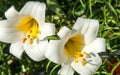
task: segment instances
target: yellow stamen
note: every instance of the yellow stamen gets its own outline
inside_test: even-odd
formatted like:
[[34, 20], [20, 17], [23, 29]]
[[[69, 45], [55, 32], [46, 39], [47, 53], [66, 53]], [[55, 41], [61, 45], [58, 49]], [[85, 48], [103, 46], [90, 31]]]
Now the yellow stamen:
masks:
[[28, 40], [30, 37], [30, 35], [27, 35]]
[[[25, 17], [22, 19], [21, 20], [19, 23], [19, 26], [18, 24], [17, 29], [24, 32], [25, 33], [26, 39], [22, 40], [23, 44], [28, 38], [31, 45], [32, 44], [34, 39], [36, 39], [38, 37], [39, 31], [39, 27], [37, 26], [39, 26], [37, 22], [34, 18], [27, 16], [29, 17]], [[33, 39], [30, 39], [31, 38]]]
[[84, 55], [79, 52], [78, 51], [75, 55], [76, 58], [84, 57], [82, 56]]
[[74, 62], [77, 63], [79, 62], [78, 59], [75, 59]]
[[22, 41], [22, 43], [26, 43], [25, 42], [27, 39], [28, 38], [23, 38]]
[[82, 63], [83, 67], [86, 63], [86, 60], [82, 57], [80, 59]]
[[33, 39], [31, 37], [29, 40], [30, 45], [31, 44], [33, 43]]
[[84, 51], [82, 54], [86, 57], [89, 57], [89, 54], [88, 53]]

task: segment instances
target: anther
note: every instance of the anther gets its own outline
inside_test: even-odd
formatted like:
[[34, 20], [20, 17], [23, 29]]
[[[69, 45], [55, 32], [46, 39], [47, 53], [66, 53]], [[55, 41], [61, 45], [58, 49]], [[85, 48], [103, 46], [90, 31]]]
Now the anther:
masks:
[[86, 57], [89, 57], [89, 54], [88, 53], [84, 51], [82, 54]]
[[77, 63], [78, 63], [78, 59], [75, 59], [74, 62]]
[[33, 43], [33, 39], [31, 37], [29, 40], [30, 45], [31, 44]]
[[27, 35], [28, 40], [30, 37], [30, 35]]
[[28, 38], [23, 38], [22, 41], [22, 43], [26, 43], [25, 42], [27, 39]]
[[86, 60], [84, 58], [80, 58], [81, 61], [83, 66], [86, 64]]
[[75, 56], [78, 58], [83, 57], [83, 56], [84, 55], [79, 52], [77, 52]]
[[81, 54], [79, 54], [79, 57], [83, 57], [83, 55]]

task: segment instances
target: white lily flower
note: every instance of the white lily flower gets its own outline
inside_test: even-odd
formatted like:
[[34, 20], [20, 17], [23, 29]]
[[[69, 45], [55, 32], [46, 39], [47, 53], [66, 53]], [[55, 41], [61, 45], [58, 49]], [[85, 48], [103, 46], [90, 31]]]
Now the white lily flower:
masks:
[[72, 30], [64, 26], [61, 30], [57, 33], [60, 38], [59, 40], [50, 40], [48, 48], [45, 55], [47, 58], [55, 63], [63, 64], [62, 65], [62, 67], [60, 71], [59, 72], [60, 75], [72, 75], [74, 74], [74, 70], [78, 72], [79, 74], [84, 75], [91, 75], [96, 72], [102, 63], [102, 61], [100, 57], [97, 53], [106, 51], [105, 50], [105, 39], [101, 38], [96, 38], [98, 32], [99, 24], [97, 20], [90, 19], [78, 18], [72, 29]]
[[25, 49], [25, 51], [29, 57], [36, 61], [40, 61], [44, 59], [45, 59], [45, 55], [46, 48], [48, 44], [48, 41], [44, 38], [47, 36], [54, 35], [55, 33], [55, 25], [51, 23], [46, 23], [45, 20], [45, 13], [46, 5], [43, 3], [31, 1], [30, 1], [25, 4], [25, 5], [19, 12], [15, 10], [14, 6], [10, 7], [5, 13], [5, 15], [7, 19], [5, 20], [1, 20], [0, 23], [0, 41], [8, 43], [11, 43], [10, 49], [10, 53], [11, 53], [16, 56], [16, 57], [21, 58], [23, 52]]

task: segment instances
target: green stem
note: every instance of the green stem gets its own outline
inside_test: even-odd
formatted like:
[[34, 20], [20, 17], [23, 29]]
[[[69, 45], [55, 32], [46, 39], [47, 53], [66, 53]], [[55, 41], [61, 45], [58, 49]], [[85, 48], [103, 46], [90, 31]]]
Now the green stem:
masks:
[[118, 17], [117, 13], [111, 4], [111, 0], [108, 1], [110, 2], [106, 2], [105, 0], [105, 2], [109, 8], [114, 14], [116, 18], [117, 22], [118, 21]]
[[79, 0], [83, 8], [85, 9], [85, 5], [82, 0]]
[[49, 61], [46, 67], [46, 72], [48, 72], [48, 69], [51, 63], [51, 61]]
[[92, 7], [91, 0], [89, 0], [89, 7], [90, 13], [90, 17], [92, 17]]
[[111, 75], [113, 75], [115, 70], [116, 70], [116, 69], [120, 64], [120, 60], [113, 68], [111, 72]]
[[52, 75], [53, 71], [60, 66], [59, 64], [57, 65], [51, 70], [49, 75]]

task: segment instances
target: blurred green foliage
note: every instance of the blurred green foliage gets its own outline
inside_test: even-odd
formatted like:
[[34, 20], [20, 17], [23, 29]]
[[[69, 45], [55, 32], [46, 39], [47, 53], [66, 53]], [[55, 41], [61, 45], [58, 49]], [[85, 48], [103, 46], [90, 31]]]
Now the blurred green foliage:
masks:
[[[57, 32], [62, 26], [66, 26], [71, 27], [75, 22], [78, 17], [82, 17], [86, 18], [95, 19], [99, 20], [100, 26], [98, 36], [106, 39], [106, 49], [110, 51], [111, 52], [113, 52], [119, 49], [120, 49], [120, 0], [35, 0], [33, 1], [38, 1], [46, 3], [47, 7], [46, 12], [46, 22], [52, 22], [56, 24]], [[9, 45], [11, 44], [8, 44], [0, 42], [0, 75], [47, 75], [51, 74], [52, 75], [56, 75], [58, 70], [60, 69], [60, 65], [57, 65], [47, 60], [47, 59], [40, 62], [36, 62], [31, 60], [24, 52], [23, 57], [24, 58], [20, 60], [15, 57], [9, 53]], [[15, 7], [18, 11], [23, 7], [25, 3], [29, 1], [30, 0], [0, 0], [0, 19], [5, 19], [4, 12], [13, 5], [15, 6]], [[103, 59], [103, 64], [100, 68], [95, 74], [96, 75], [112, 75], [112, 73], [109, 73], [107, 69], [107, 67], [105, 63], [105, 59]], [[115, 59], [117, 59], [119, 63], [120, 62], [120, 58], [117, 56], [115, 56]], [[78, 75], [76, 72], [75, 75]]]

